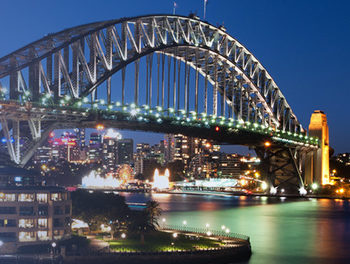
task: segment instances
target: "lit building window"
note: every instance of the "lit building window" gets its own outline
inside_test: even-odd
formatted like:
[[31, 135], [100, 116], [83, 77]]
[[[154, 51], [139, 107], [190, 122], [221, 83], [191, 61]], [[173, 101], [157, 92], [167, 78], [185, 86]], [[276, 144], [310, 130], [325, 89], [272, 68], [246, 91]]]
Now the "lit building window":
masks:
[[63, 237], [64, 231], [65, 230], [54, 230], [53, 233], [53, 238], [56, 239], [61, 239]]
[[19, 241], [21, 242], [36, 241], [36, 239], [35, 232], [19, 232]]
[[45, 193], [38, 193], [37, 196], [37, 201], [40, 203], [47, 203], [48, 197], [49, 196]]
[[42, 241], [49, 240], [48, 233], [47, 231], [39, 231], [37, 232], [38, 238], [38, 239]]
[[33, 228], [34, 226], [34, 219], [19, 219], [19, 228]]
[[34, 200], [34, 194], [33, 194], [21, 193], [23, 194], [19, 194], [18, 199], [19, 202], [33, 202]]
[[0, 201], [7, 202], [11, 202], [16, 201], [16, 195], [14, 194], [10, 194], [0, 193]]
[[61, 201], [62, 199], [61, 193], [52, 193], [51, 196], [51, 200], [54, 201]]
[[47, 219], [45, 218], [39, 218], [38, 221], [38, 228], [47, 228]]

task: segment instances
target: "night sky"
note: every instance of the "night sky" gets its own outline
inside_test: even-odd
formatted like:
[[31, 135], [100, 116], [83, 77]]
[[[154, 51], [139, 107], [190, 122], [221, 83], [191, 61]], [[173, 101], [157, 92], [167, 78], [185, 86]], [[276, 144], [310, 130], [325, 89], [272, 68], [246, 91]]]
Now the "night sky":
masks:
[[[350, 1], [344, 0], [254, 0], [246, 1], [224, 0], [208, 0], [206, 20], [215, 25], [224, 24], [230, 34], [248, 48], [263, 65], [274, 79], [303, 126], [307, 128], [312, 112], [317, 109], [323, 110], [327, 115], [330, 128], [330, 145], [334, 148], [336, 153], [350, 152], [350, 121], [349, 110], [350, 88], [349, 84], [350, 70]], [[40, 0], [1, 0], [0, 5], [0, 41], [0, 57], [4, 56], [13, 51], [48, 34], [77, 25], [98, 21], [145, 14], [172, 13], [173, 9], [173, 1], [163, 0], [94, 1], [86, 0], [81, 1], [63, 0], [56, 1]], [[178, 0], [176, 14], [187, 15], [192, 11], [203, 17], [203, 0]], [[136, 142], [144, 141], [154, 143], [158, 142], [163, 136], [147, 133], [128, 133], [128, 137], [134, 137]]]

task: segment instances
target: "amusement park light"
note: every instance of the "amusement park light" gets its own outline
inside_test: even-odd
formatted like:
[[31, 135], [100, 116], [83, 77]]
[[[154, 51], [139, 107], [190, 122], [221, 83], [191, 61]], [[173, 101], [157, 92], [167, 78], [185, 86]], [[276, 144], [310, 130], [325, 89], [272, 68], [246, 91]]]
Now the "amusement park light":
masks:
[[218, 126], [216, 126], [215, 129], [216, 132], [219, 132], [220, 131], [220, 127]]
[[313, 183], [311, 187], [314, 191], [315, 190], [318, 188], [318, 184], [317, 183]]
[[113, 105], [109, 104], [108, 107], [109, 110], [112, 110], [113, 109]]
[[132, 108], [135, 108], [136, 107], [135, 103], [133, 103], [129, 106]]
[[168, 109], [170, 113], [173, 113], [174, 111], [174, 109], [172, 108], [170, 108]]
[[100, 102], [100, 104], [104, 105], [105, 104], [105, 100], [103, 99], [101, 99]]
[[225, 233], [229, 233], [230, 231], [231, 230], [227, 228], [225, 231]]
[[177, 238], [178, 234], [177, 233], [173, 233], [172, 237], [173, 235], [173, 238]]
[[222, 225], [221, 228], [222, 230], [226, 229], [225, 225]]
[[163, 223], [167, 221], [166, 220], [165, 218], [162, 218], [162, 221]]
[[125, 239], [126, 238], [126, 234], [124, 233], [122, 233], [121, 236], [121, 238]]
[[84, 103], [87, 103], [88, 102], [88, 98], [86, 97], [84, 97], [83, 100]]
[[120, 106], [121, 104], [118, 100], [115, 104], [116, 106]]
[[209, 228], [210, 226], [210, 224], [208, 223], [206, 223], [206, 228]]
[[212, 234], [212, 232], [211, 231], [207, 231], [206, 235], [207, 233], [207, 236], [211, 236]]
[[185, 220], [181, 223], [183, 223], [183, 225], [187, 225], [187, 221]]
[[94, 103], [93, 106], [93, 108], [98, 108], [98, 104], [96, 103]]

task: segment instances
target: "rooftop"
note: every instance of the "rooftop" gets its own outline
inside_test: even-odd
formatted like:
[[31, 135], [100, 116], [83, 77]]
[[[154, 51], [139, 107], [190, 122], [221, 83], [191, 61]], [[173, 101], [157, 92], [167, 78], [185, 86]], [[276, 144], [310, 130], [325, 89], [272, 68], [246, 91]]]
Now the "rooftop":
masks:
[[56, 186], [1, 186], [0, 188], [0, 192], [3, 191], [65, 191], [65, 188]]

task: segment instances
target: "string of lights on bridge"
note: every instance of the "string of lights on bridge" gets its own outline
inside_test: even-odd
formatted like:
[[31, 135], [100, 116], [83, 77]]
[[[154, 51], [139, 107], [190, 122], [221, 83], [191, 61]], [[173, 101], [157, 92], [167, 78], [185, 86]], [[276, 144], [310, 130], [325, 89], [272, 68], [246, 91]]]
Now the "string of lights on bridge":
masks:
[[[183, 109], [177, 110], [170, 108], [164, 109], [160, 106], [152, 108], [148, 105], [137, 106], [135, 103], [127, 104], [121, 104], [120, 102], [106, 103], [104, 99], [95, 100], [93, 103], [86, 97], [81, 99], [75, 100], [69, 95], [62, 97], [58, 105], [55, 104], [50, 93], [44, 93], [41, 98], [38, 107], [58, 107], [64, 111], [70, 110], [74, 111], [79, 110], [84, 110], [81, 115], [85, 116], [89, 113], [99, 111], [102, 113], [110, 114], [115, 112], [123, 114], [130, 119], [141, 122], [146, 122], [155, 121], [161, 124], [164, 120], [175, 122], [176, 124], [210, 128], [215, 126], [215, 131], [219, 132], [221, 128], [226, 128], [230, 132], [237, 132], [237, 130], [246, 130], [253, 133], [257, 133], [271, 136], [272, 140], [279, 142], [290, 143], [308, 146], [318, 146], [320, 140], [315, 137], [310, 137], [302, 133], [294, 133], [277, 129], [260, 124], [241, 120], [235, 120], [231, 118], [226, 118], [222, 116], [215, 116], [204, 113], [199, 114], [194, 111], [187, 112]], [[24, 104], [31, 101], [31, 95], [28, 89], [23, 94], [21, 103]], [[0, 98], [4, 99], [4, 94], [2, 91]], [[31, 102], [34, 108], [37, 104]]]

